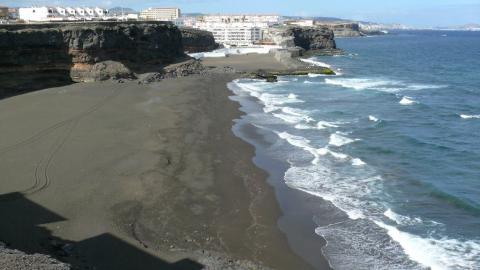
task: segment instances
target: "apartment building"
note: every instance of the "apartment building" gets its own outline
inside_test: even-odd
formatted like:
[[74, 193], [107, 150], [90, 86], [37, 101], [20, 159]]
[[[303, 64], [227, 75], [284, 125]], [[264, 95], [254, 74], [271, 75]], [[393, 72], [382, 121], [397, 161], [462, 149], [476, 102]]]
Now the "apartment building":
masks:
[[262, 39], [263, 37], [263, 29], [254, 25], [250, 23], [205, 23], [197, 22], [194, 28], [196, 28], [208, 31], [212, 33], [214, 37], [216, 42], [228, 46], [249, 46]]
[[200, 22], [211, 23], [248, 23], [262, 25], [269, 25], [278, 24], [280, 21], [280, 15], [258, 14], [245, 14], [243, 15], [239, 14], [234, 15], [208, 15], [200, 17]]
[[26, 21], [39, 22], [57, 21], [61, 21], [90, 20], [104, 20], [109, 19], [108, 14], [108, 10], [96, 7], [95, 8], [65, 7], [29, 7], [27, 8], [19, 8], [19, 18]]
[[139, 18], [143, 20], [162, 21], [174, 21], [178, 19], [181, 15], [181, 12], [179, 8], [149, 8], [145, 10], [144, 10], [140, 13]]

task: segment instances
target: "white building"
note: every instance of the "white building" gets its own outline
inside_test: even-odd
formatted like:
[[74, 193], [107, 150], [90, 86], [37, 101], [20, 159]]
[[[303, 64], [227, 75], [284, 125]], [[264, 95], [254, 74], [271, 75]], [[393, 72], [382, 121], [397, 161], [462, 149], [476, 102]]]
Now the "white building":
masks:
[[32, 7], [28, 8], [19, 8], [19, 18], [26, 21], [37, 22], [59, 21], [100, 20], [104, 20], [108, 19], [108, 10], [102, 9], [97, 7], [93, 8], [85, 7], [87, 8], [75, 7]]
[[280, 23], [280, 16], [271, 14], [246, 14], [242, 15], [238, 14], [236, 15], [207, 15], [200, 18], [200, 21], [208, 23], [251, 23], [271, 25]]
[[296, 20], [292, 21], [284, 22], [288, 25], [292, 25], [306, 27], [310, 27], [315, 25], [315, 21], [313, 20]]
[[263, 39], [263, 28], [259, 27], [252, 23], [205, 23], [197, 22], [194, 28], [196, 28], [212, 32], [216, 42], [228, 46], [235, 46], [239, 47], [244, 46], [250, 46], [254, 44], [254, 43]]
[[215, 38], [216, 42], [229, 46], [250, 46], [262, 40], [264, 31], [266, 31], [270, 26], [280, 23], [280, 15], [260, 14], [256, 14], [250, 15], [244, 14], [242, 15], [208, 15], [200, 17], [194, 23], [193, 27], [196, 28], [212, 32]]
[[108, 11], [104, 9], [97, 7], [95, 7], [94, 10], [97, 17], [102, 17], [107, 15], [108, 13]]
[[181, 13], [180, 9], [176, 8], [149, 8], [145, 10], [144, 10], [140, 13], [139, 18], [144, 20], [163, 21], [174, 21], [178, 19], [181, 15]]
[[56, 8], [46, 7], [33, 7], [31, 8], [20, 8], [19, 11], [19, 18], [26, 21], [57, 21], [62, 20], [62, 14], [58, 13]]
[[76, 10], [74, 8], [68, 7], [67, 6], [66, 11], [68, 16], [76, 16]]

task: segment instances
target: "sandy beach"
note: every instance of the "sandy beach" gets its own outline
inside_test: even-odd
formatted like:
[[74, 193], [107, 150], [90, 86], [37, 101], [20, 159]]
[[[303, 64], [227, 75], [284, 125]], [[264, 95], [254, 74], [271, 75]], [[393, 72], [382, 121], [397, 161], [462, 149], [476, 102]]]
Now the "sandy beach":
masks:
[[284, 68], [270, 56], [249, 55], [204, 60], [204, 65], [214, 70], [206, 74], [166, 80], [148, 85], [141, 85], [135, 81], [76, 84], [33, 92], [0, 100], [0, 176], [0, 216], [9, 222], [0, 222], [0, 241], [10, 244], [11, 248], [33, 253], [51, 254], [80, 269], [201, 269], [206, 266], [212, 269], [314, 269], [312, 265], [296, 254], [289, 243], [296, 238], [288, 238], [277, 224], [282, 214], [273, 189], [266, 181], [268, 175], [253, 164], [254, 147], [235, 136], [232, 131], [233, 120], [240, 116], [237, 104], [227, 98], [232, 94], [225, 85], [240, 75], [235, 73], [217, 72], [228, 66], [240, 71], [262, 68]]

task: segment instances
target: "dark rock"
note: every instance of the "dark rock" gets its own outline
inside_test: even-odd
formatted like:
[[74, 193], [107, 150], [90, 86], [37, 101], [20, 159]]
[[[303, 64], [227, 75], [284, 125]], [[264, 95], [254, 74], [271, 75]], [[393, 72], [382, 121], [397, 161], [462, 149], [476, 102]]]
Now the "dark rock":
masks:
[[70, 81], [82, 82], [108, 79], [131, 78], [132, 70], [149, 65], [167, 65], [185, 58], [181, 32], [178, 28], [170, 24], [156, 23], [131, 22], [127, 23], [109, 22], [94, 22], [94, 23], [18, 25], [0, 25], [0, 74], [13, 74], [21, 72], [34, 73], [52, 71], [58, 74], [65, 72], [71, 75]]
[[182, 39], [184, 50], [189, 53], [195, 53], [200, 52], [211, 51], [216, 49], [220, 46], [215, 41], [213, 34], [210, 32], [197, 29], [189, 28], [181, 28], [180, 30], [182, 35]]
[[294, 45], [302, 48], [305, 50], [313, 50], [332, 49], [336, 49], [336, 44], [334, 39], [334, 35], [333, 31], [325, 27], [293, 27], [286, 30], [285, 35], [289, 36], [293, 36]]
[[301, 47], [302, 49], [307, 51], [312, 50], [335, 49], [336, 45], [334, 38], [334, 34], [332, 30], [326, 27], [319, 26], [317, 27], [298, 27], [276, 28], [271, 29], [266, 38], [270, 39], [277, 44], [284, 48], [288, 48]]
[[119, 62], [113, 61], [103, 61], [105, 62], [96, 63], [93, 65], [88, 65], [81, 69], [79, 68], [70, 70], [71, 78], [75, 81], [88, 82], [103, 81], [111, 79], [118, 80], [119, 83], [123, 83], [124, 81], [120, 79], [134, 79], [135, 75], [123, 64]]
[[335, 37], [357, 37], [366, 36], [361, 31], [358, 23], [333, 23], [335, 24], [330, 24], [322, 25], [330, 29], [334, 32]]
[[158, 82], [164, 79], [164, 75], [163, 73], [155, 72], [150, 72], [152, 73], [148, 73], [142, 74], [138, 76], [139, 80], [139, 84], [149, 84], [154, 82]]

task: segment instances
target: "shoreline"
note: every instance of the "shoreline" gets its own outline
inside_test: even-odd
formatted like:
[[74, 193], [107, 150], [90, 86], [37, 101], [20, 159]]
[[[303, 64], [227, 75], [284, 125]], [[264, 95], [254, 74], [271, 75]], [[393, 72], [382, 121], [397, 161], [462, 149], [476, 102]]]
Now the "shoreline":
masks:
[[[232, 120], [240, 118], [239, 105], [229, 99], [231, 93], [225, 85], [240, 75], [226, 72], [211, 72], [207, 74], [165, 80], [147, 85], [139, 85], [134, 82], [119, 84], [113, 82], [78, 84], [38, 91], [1, 100], [2, 122], [10, 128], [2, 135], [1, 153], [7, 162], [1, 165], [4, 178], [16, 180], [1, 182], [2, 198], [8, 200], [0, 209], [1, 216], [12, 216], [12, 223], [1, 225], [0, 241], [8, 243], [11, 248], [33, 253], [48, 254], [74, 266], [103, 268], [132, 269], [134, 261], [142, 261], [146, 265], [141, 269], [153, 269], [158, 266], [171, 267], [185, 263], [223, 269], [314, 269], [294, 252], [276, 223], [282, 214], [272, 187], [266, 182], [267, 174], [252, 163], [255, 148], [232, 133]], [[272, 58], [243, 56], [228, 64], [240, 72], [242, 64], [247, 69], [258, 64], [276, 68], [280, 65]], [[31, 188], [34, 179], [33, 193], [18, 194], [13, 193]], [[24, 218], [26, 204], [31, 214], [32, 221]], [[32, 217], [47, 216], [39, 221]], [[18, 107], [14, 116], [9, 112]], [[32, 168], [36, 174], [32, 180]]]

